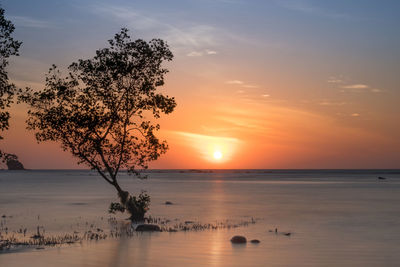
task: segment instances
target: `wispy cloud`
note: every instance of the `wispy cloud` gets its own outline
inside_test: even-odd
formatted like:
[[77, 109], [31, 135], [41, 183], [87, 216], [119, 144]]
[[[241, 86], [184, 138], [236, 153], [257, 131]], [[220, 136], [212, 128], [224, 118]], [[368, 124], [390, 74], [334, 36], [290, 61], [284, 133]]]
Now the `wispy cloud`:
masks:
[[218, 52], [213, 50], [207, 50], [204, 52], [208, 55], [213, 55], [218, 54]]
[[333, 77], [329, 77], [327, 81], [329, 84], [336, 85], [337, 88], [342, 92], [348, 92], [361, 93], [365, 92], [380, 93], [384, 91], [384, 90], [376, 88], [374, 88], [367, 84], [363, 83], [358, 83], [350, 82], [343, 78], [339, 78], [332, 76]]
[[352, 113], [351, 116], [354, 117], [358, 117], [361, 115], [358, 113]]
[[248, 84], [243, 81], [239, 80], [229, 80], [224, 83], [234, 85], [240, 86], [244, 88], [259, 88], [259, 86], [258, 85]]
[[244, 82], [239, 80], [231, 80], [224, 82], [227, 84], [231, 84], [240, 85], [244, 84]]
[[338, 12], [317, 6], [309, 1], [305, 0], [276, 0], [276, 2], [280, 6], [287, 9], [304, 13], [312, 15], [330, 18], [335, 19], [348, 19], [352, 20], [357, 18], [353, 15]]
[[248, 84], [244, 84], [243, 87], [246, 88], [259, 88], [259, 86], [255, 85]]
[[209, 48], [218, 46], [223, 38], [227, 38], [227, 34], [211, 25], [182, 22], [176, 19], [171, 20], [171, 16], [167, 17], [163, 14], [150, 14], [144, 11], [136, 9], [130, 6], [102, 5], [91, 6], [91, 11], [106, 18], [121, 21], [130, 28], [136, 30], [140, 30], [150, 32], [167, 41], [175, 50], [182, 49], [186, 50], [185, 54], [188, 56], [195, 57], [206, 55], [214, 55], [218, 52]]
[[209, 50], [207, 49], [203, 51], [193, 51], [187, 54], [187, 56], [192, 57], [200, 57], [206, 55], [214, 55], [218, 54], [218, 52], [213, 50]]
[[56, 28], [54, 24], [47, 21], [37, 19], [25, 16], [9, 16], [9, 17], [14, 24], [19, 27], [40, 28]]
[[328, 83], [337, 84], [343, 83], [343, 80], [340, 79], [335, 77], [330, 77], [327, 81]]
[[169, 25], [165, 25], [166, 29], [165, 33], [160, 32], [164, 39], [165, 39], [170, 43], [176, 46], [192, 47], [197, 48], [207, 47], [212, 46], [217, 46], [220, 42], [217, 34], [218, 30], [212, 26], [206, 25], [198, 25], [187, 27], [181, 27]]
[[203, 53], [201, 53], [203, 52], [193, 51], [187, 54], [188, 57], [199, 57], [203, 56]]
[[322, 106], [341, 106], [346, 105], [346, 102], [335, 102], [327, 101], [324, 101], [317, 103]]
[[369, 88], [369, 86], [364, 84], [350, 84], [352, 85], [347, 85], [341, 86], [341, 88], [348, 89], [365, 89]]

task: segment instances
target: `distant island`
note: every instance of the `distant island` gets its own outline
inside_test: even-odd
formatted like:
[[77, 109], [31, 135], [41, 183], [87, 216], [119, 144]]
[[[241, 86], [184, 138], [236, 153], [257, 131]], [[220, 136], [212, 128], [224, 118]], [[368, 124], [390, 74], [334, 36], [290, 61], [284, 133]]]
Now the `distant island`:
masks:
[[8, 168], [8, 170], [25, 170], [25, 169], [22, 163], [19, 161], [17, 156], [13, 154], [9, 154], [6, 158], [6, 164]]

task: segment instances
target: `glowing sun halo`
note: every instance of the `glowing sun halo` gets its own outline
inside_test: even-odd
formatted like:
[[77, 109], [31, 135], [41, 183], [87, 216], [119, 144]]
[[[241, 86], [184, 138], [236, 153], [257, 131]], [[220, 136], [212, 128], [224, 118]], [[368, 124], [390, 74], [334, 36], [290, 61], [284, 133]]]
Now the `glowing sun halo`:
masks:
[[213, 155], [214, 159], [218, 160], [222, 158], [222, 153], [219, 151], [215, 151]]

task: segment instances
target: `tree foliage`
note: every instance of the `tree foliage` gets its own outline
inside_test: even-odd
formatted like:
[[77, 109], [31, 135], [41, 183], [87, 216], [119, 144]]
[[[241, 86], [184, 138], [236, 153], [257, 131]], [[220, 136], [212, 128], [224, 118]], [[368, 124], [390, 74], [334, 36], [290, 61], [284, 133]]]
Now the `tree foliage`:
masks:
[[46, 84], [44, 89], [36, 92], [28, 88], [20, 95], [20, 99], [30, 106], [27, 123], [29, 129], [35, 131], [37, 141], [55, 141], [60, 143], [63, 149], [72, 153], [82, 163], [98, 171], [103, 178], [117, 189], [122, 203], [125, 207], [131, 197], [121, 190], [117, 181], [117, 174], [122, 169], [127, 169], [130, 173], [140, 174], [136, 171], [147, 167], [148, 162], [155, 160], [168, 149], [167, 143], [158, 139], [155, 134], [161, 126], [154, 121], [162, 114], [167, 114], [173, 111], [176, 105], [175, 99], [157, 92], [157, 87], [164, 85], [164, 75], [169, 71], [161, 66], [163, 62], [172, 60], [173, 56], [168, 46], [163, 40], [155, 39], [148, 42], [140, 39], [132, 41], [127, 29], [123, 28], [109, 43], [109, 47], [98, 50], [93, 58], [84, 60], [79, 60], [69, 66], [69, 74], [64, 77], [55, 65], [51, 67], [46, 78]]
[[[10, 115], [7, 110], [13, 102], [13, 97], [16, 91], [15, 85], [9, 82], [8, 74], [5, 68], [9, 65], [8, 58], [13, 55], [18, 56], [18, 51], [22, 43], [13, 39], [12, 34], [14, 32], [15, 28], [11, 21], [7, 20], [4, 16], [4, 9], [0, 7], [0, 131], [8, 130], [9, 126], [9, 121]], [[0, 158], [3, 158], [6, 154], [0, 151]], [[0, 139], [4, 139], [1, 135]]]

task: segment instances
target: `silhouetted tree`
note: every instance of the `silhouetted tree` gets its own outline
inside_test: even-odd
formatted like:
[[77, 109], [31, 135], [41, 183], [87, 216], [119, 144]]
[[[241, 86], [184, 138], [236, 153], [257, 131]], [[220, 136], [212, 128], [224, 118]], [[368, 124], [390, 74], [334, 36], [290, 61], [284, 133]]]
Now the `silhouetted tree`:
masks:
[[[18, 52], [19, 48], [22, 43], [13, 39], [12, 34], [15, 28], [11, 21], [5, 19], [4, 14], [4, 9], [0, 7], [0, 132], [9, 129], [9, 123], [10, 113], [5, 109], [9, 108], [13, 101], [13, 98], [16, 91], [15, 85], [9, 82], [8, 75], [6, 69], [8, 63], [8, 58], [13, 55], [18, 56]], [[7, 154], [0, 150], [0, 158], [4, 161]], [[3, 138], [0, 134], [0, 139], [4, 139]]]
[[175, 99], [156, 92], [157, 87], [164, 85], [164, 75], [169, 71], [161, 66], [163, 62], [172, 60], [173, 56], [164, 40], [154, 39], [149, 42], [139, 39], [132, 42], [127, 29], [123, 28], [109, 43], [110, 47], [98, 50], [93, 58], [72, 63], [69, 67], [69, 75], [63, 78], [54, 64], [46, 77], [46, 84], [43, 90], [35, 92], [28, 88], [21, 95], [19, 99], [29, 104], [27, 128], [35, 131], [37, 142], [52, 140], [60, 143], [63, 149], [70, 152], [83, 163], [97, 171], [106, 182], [115, 187], [121, 203], [112, 203], [109, 211], [129, 211], [132, 220], [143, 220], [151, 198], [142, 192], [137, 198], [122, 190], [118, 182], [118, 174], [121, 169], [125, 169], [141, 178], [138, 168], [146, 168], [149, 161], [155, 160], [169, 148], [165, 141], [161, 141], [153, 134], [161, 127], [153, 121], [160, 117], [161, 113], [170, 114], [176, 106]]
[[4, 161], [6, 164], [9, 170], [24, 170], [24, 167], [22, 163], [20, 161], [19, 163], [18, 157], [14, 154], [4, 153]]

